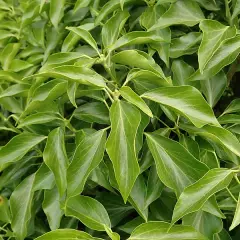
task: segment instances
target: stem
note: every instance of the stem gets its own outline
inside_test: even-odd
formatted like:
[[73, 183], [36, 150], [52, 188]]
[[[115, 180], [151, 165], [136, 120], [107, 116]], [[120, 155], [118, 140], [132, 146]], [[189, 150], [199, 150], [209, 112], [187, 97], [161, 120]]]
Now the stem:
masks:
[[240, 181], [237, 176], [238, 175], [234, 175], [234, 177], [238, 184], [240, 185]]
[[229, 194], [233, 200], [237, 203], [238, 203], [238, 201], [231, 192], [228, 187], [226, 189]]

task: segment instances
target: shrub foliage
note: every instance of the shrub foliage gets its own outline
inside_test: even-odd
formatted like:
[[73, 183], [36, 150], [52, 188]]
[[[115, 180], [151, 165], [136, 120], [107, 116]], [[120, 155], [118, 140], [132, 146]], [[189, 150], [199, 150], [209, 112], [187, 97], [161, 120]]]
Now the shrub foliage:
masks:
[[45, 240], [82, 239], [87, 240], [108, 239], [117, 240], [121, 239], [138, 240], [167, 239], [226, 240], [240, 238], [240, 231], [237, 227], [240, 222], [240, 182], [238, 174], [240, 170], [240, 113], [239, 86], [236, 82], [239, 69], [240, 38], [239, 29], [240, 0], [54, 0], [0, 0], [0, 151], [0, 239], [32, 239]]

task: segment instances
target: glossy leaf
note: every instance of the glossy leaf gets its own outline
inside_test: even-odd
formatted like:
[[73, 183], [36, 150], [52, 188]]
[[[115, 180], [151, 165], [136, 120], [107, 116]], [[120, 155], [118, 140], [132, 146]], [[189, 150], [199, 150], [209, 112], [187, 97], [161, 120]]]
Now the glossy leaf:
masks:
[[70, 238], [72, 238], [78, 240], [100, 240], [99, 238], [95, 238], [90, 235], [89, 234], [85, 232], [72, 229], [57, 229], [59, 230], [52, 231], [45, 234], [35, 239], [38, 240], [49, 240], [53, 239], [62, 240], [66, 240]]
[[168, 139], [158, 134], [151, 133], [153, 134], [146, 134], [149, 148], [154, 158], [156, 165], [158, 175], [160, 179], [164, 184], [175, 191], [179, 196], [185, 188], [193, 183], [202, 177], [208, 170], [207, 166], [203, 164], [187, 151], [183, 146], [176, 142]]
[[45, 163], [51, 170], [54, 174], [56, 183], [61, 197], [62, 196], [66, 190], [67, 186], [67, 174], [68, 160], [65, 148], [64, 137], [64, 133], [62, 129], [61, 128], [57, 128], [51, 132], [48, 136], [48, 139], [43, 154], [43, 158]]
[[164, 39], [158, 36], [153, 32], [149, 32], [140, 31], [136, 32], [132, 32], [125, 35], [118, 39], [110, 48], [111, 51], [115, 50], [115, 49], [131, 45], [138, 44], [144, 44], [154, 42], [163, 42], [164, 40]]
[[36, 76], [52, 77], [56, 78], [60, 78], [71, 81], [86, 85], [90, 85], [97, 86], [102, 88], [105, 87], [105, 83], [103, 77], [92, 70], [91, 69], [74, 66], [61, 66], [52, 69], [48, 71], [37, 74]]
[[145, 102], [129, 87], [125, 86], [120, 89], [120, 93], [122, 97], [131, 103], [136, 106], [149, 116], [152, 117], [153, 117], [151, 110], [149, 108]]
[[82, 192], [87, 179], [89, 175], [95, 167], [97, 167], [102, 160], [105, 148], [106, 136], [106, 130], [101, 130], [88, 136], [84, 137], [82, 141], [80, 141], [74, 153], [73, 159], [67, 171], [67, 193], [68, 197], [75, 196]]
[[128, 12], [126, 11], [118, 11], [113, 17], [108, 20], [106, 24], [105, 23], [102, 29], [102, 40], [103, 44], [105, 47], [109, 47], [110, 46], [116, 42], [119, 35], [124, 26], [125, 23], [129, 17], [130, 16]]
[[10, 206], [11, 212], [13, 216], [11, 225], [14, 232], [17, 238], [17, 239], [22, 240], [27, 236], [28, 228], [28, 223], [31, 217], [31, 207], [33, 203], [33, 191], [34, 175], [32, 175], [22, 181], [15, 190], [12, 194], [10, 200]]
[[204, 19], [204, 16], [198, 4], [197, 3], [190, 0], [181, 0], [174, 3], [173, 2], [171, 6], [169, 9], [166, 13], [162, 15], [158, 21], [150, 30], [161, 28], [164, 28], [172, 25], [179, 24], [183, 24], [189, 26], [193, 26], [197, 24], [203, 19]]
[[126, 202], [129, 195], [136, 179], [140, 171], [137, 159], [135, 147], [136, 136], [137, 130], [141, 120], [141, 116], [139, 111], [135, 107], [130, 104], [123, 101], [115, 101], [110, 110], [111, 128], [111, 132], [107, 142], [106, 149], [109, 156], [113, 164], [115, 174], [119, 189], [124, 200]]
[[168, 240], [187, 239], [191, 240], [193, 239], [206, 240], [207, 238], [205, 237], [190, 226], [175, 225], [169, 229], [170, 225], [169, 223], [163, 222], [149, 222], [141, 225], [134, 230], [131, 235], [129, 239], [130, 240], [143, 240], [152, 239], [153, 237], [159, 239], [170, 239]]
[[18, 135], [13, 138], [4, 146], [0, 149], [0, 171], [4, 170], [6, 167], [13, 163], [18, 161], [29, 151], [38, 144], [45, 139], [45, 138], [46, 137], [28, 133], [23, 133]]
[[142, 97], [159, 103], [171, 108], [177, 112], [188, 118], [196, 127], [201, 127], [207, 124], [219, 125], [214, 115], [212, 110], [198, 91], [198, 90], [193, 87], [187, 86], [182, 86], [178, 87], [165, 87], [144, 93]]
[[94, 39], [89, 32], [84, 29], [80, 27], [68, 27], [67, 29], [75, 33], [76, 34], [89, 44], [92, 48], [96, 50], [96, 52], [100, 55], [97, 45], [97, 44]]
[[[174, 211], [172, 219], [172, 223], [174, 223], [178, 220], [184, 216], [188, 214], [199, 210], [207, 200], [217, 192], [227, 187], [231, 181], [233, 177], [234, 172], [232, 170], [224, 169], [212, 169], [199, 180], [197, 182], [186, 188], [180, 196], [176, 205]], [[191, 204], [186, 204], [187, 199], [191, 198], [192, 200]]]
[[198, 54], [199, 68], [202, 73], [207, 64], [211, 59], [214, 54], [221, 45], [222, 42], [227, 39], [234, 37], [236, 34], [236, 29], [228, 26], [223, 25], [217, 21], [209, 20], [205, 20], [201, 22], [199, 26], [203, 33], [203, 37], [199, 50]]
[[64, 212], [63, 211], [61, 208], [60, 201], [60, 197], [57, 188], [55, 187], [54, 189], [50, 190], [45, 190], [44, 194], [43, 209], [47, 217], [49, 224], [51, 230], [55, 230], [59, 228], [60, 226], [61, 219]]
[[83, 196], [77, 196], [70, 198], [67, 202], [65, 212], [67, 216], [72, 216], [79, 219], [83, 224], [92, 229], [99, 231], [105, 231], [105, 226], [110, 228], [111, 226], [110, 220], [107, 212], [101, 203], [94, 199], [89, 197]]

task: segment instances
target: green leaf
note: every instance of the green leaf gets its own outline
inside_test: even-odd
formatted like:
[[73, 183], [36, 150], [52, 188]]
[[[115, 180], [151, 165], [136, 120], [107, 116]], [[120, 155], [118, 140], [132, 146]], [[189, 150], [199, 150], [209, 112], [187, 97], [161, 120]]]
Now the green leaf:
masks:
[[181, 60], [174, 60], [171, 67], [173, 74], [173, 81], [174, 85], [179, 86], [186, 85], [190, 85], [192, 84], [188, 81], [187, 80], [194, 72], [194, 68], [183, 61]]
[[27, 126], [37, 124], [41, 124], [50, 122], [55, 121], [59, 121], [61, 123], [63, 120], [60, 115], [52, 113], [46, 112], [47, 113], [43, 112], [44, 113], [40, 112], [42, 113], [36, 113], [26, 117], [26, 118], [21, 119], [19, 124], [18, 127], [18, 128], [22, 128]]
[[76, 92], [78, 88], [79, 84], [76, 82], [71, 82], [69, 81], [68, 83], [67, 92], [69, 99], [72, 104], [76, 109], [77, 107], [77, 105], [75, 100], [76, 98]]
[[97, 167], [102, 160], [105, 149], [106, 135], [106, 130], [100, 130], [95, 133], [85, 136], [76, 148], [72, 161], [67, 171], [67, 193], [68, 197], [75, 196], [82, 192], [87, 179], [93, 169]]
[[205, 126], [200, 129], [195, 127], [183, 124], [180, 124], [180, 127], [185, 130], [191, 133], [193, 133], [202, 137], [209, 141], [209, 140], [214, 142], [228, 149], [238, 156], [240, 156], [240, 150], [239, 152], [240, 146], [240, 144], [237, 138], [230, 132], [226, 129], [220, 127], [212, 126]]
[[105, 231], [105, 226], [109, 228], [111, 228], [111, 223], [107, 212], [103, 205], [101, 203], [94, 199], [86, 196], [79, 196], [81, 195], [70, 198], [67, 202], [65, 209], [65, 213], [67, 216], [71, 216], [76, 218], [80, 220], [84, 225], [92, 229], [99, 231]]
[[91, 2], [93, 0], [77, 0], [74, 6], [74, 11], [77, 12], [80, 8], [84, 8], [88, 6]]
[[85, 232], [71, 229], [60, 229], [46, 233], [43, 235], [35, 239], [36, 240], [50, 240], [54, 239], [59, 240], [67, 240], [71, 239], [82, 240], [100, 240], [102, 239], [92, 237], [92, 236]]
[[184, 189], [188, 186], [192, 184], [199, 179], [208, 171], [208, 167], [204, 164], [199, 161], [192, 155], [180, 144], [172, 140], [166, 138], [158, 134], [154, 133], [146, 134], [149, 148], [154, 158], [156, 165], [158, 175], [161, 181], [167, 186], [175, 191], [179, 196]]
[[26, 84], [15, 84], [8, 87], [8, 88], [1, 92], [0, 97], [1, 98], [15, 96], [26, 96], [27, 94], [28, 89], [29, 91], [30, 85]]
[[63, 215], [63, 210], [61, 210], [60, 201], [60, 197], [57, 188], [55, 187], [54, 189], [50, 190], [45, 190], [44, 193], [44, 198], [42, 206], [43, 206], [43, 210], [47, 217], [49, 225], [51, 230], [55, 230], [59, 228], [60, 226], [61, 219]]
[[217, 103], [223, 94], [227, 86], [227, 77], [223, 71], [222, 71], [218, 73], [218, 74], [207, 80], [200, 81], [203, 94], [204, 94], [210, 106], [213, 108]]
[[150, 109], [144, 101], [144, 100], [141, 99], [131, 88], [127, 86], [123, 86], [119, 91], [122, 97], [131, 103], [136, 106], [149, 116], [150, 116], [152, 119], [153, 115]]
[[83, 39], [85, 41], [94, 49], [95, 49], [99, 56], [100, 56], [100, 55], [97, 44], [91, 34], [86, 30], [80, 26], [81, 27], [67, 27], [66, 29], [73, 32]]
[[9, 206], [9, 202], [7, 198], [3, 196], [0, 196], [0, 221], [4, 222], [5, 223], [11, 223], [11, 218]]
[[48, 136], [47, 142], [43, 153], [43, 158], [45, 163], [54, 174], [56, 183], [60, 196], [63, 196], [66, 190], [67, 186], [67, 174], [68, 160], [65, 148], [64, 136], [64, 132], [61, 128], [57, 128], [50, 132]]
[[197, 32], [190, 32], [178, 38], [172, 39], [171, 45], [169, 53], [169, 57], [172, 58], [178, 58], [181, 56], [186, 55], [190, 55], [196, 52], [197, 52], [199, 46], [198, 46], [202, 38], [202, 34]]
[[164, 185], [160, 180], [158, 176], [156, 166], [154, 165], [150, 168], [149, 172], [147, 184], [147, 189], [145, 199], [145, 208], [146, 208], [153, 202], [159, 198], [161, 194], [164, 187]]
[[232, 230], [240, 224], [240, 195], [239, 193], [238, 201], [235, 212], [233, 220], [231, 225], [229, 229], [230, 231]]
[[203, 20], [200, 24], [199, 26], [203, 33], [203, 36], [201, 44], [199, 48], [198, 54], [199, 68], [201, 73], [202, 73], [204, 69], [214, 54], [218, 49], [221, 45], [224, 40], [234, 37], [236, 34], [236, 28], [232, 27], [226, 26], [217, 21], [213, 20]]
[[222, 115], [232, 113], [240, 112], [240, 99], [238, 98], [239, 99], [235, 99], [232, 101], [231, 102], [228, 106], [224, 111]]
[[109, 115], [109, 111], [105, 104], [100, 102], [91, 102], [82, 105], [74, 111], [73, 116], [78, 119], [81, 120], [92, 123], [95, 122], [101, 124], [110, 124]]
[[144, 177], [141, 175], [139, 175], [133, 187], [128, 200], [131, 204], [136, 210], [139, 214], [145, 221], [146, 223], [148, 220], [148, 210], [146, 207], [145, 201], [146, 185], [144, 181]]
[[236, 18], [239, 14], [240, 12], [240, 1], [238, 0], [234, 1], [236, 2], [234, 8], [233, 7], [232, 19]]
[[155, 34], [155, 32], [150, 32], [138, 31], [134, 31], [136, 32], [131, 32], [126, 34], [120, 38], [111, 46], [110, 46], [109, 50], [112, 51], [118, 48], [120, 48], [131, 45], [140, 44], [144, 44], [156, 42], [156, 43], [160, 42], [164, 42], [165, 40], [161, 37]]
[[204, 19], [204, 16], [198, 4], [197, 3], [190, 0], [180, 0], [175, 3], [172, 3], [168, 11], [159, 18], [156, 24], [151, 27], [150, 30], [152, 30], [160, 28], [164, 28], [173, 25], [179, 24], [183, 24], [189, 26], [193, 26], [197, 24], [203, 19]]
[[156, 64], [154, 60], [147, 54], [141, 51], [133, 50], [127, 50], [123, 51], [120, 51], [122, 52], [116, 54], [112, 57], [112, 61], [119, 64], [128, 65], [132, 67], [136, 67], [142, 69], [148, 70], [155, 73], [156, 74], [163, 78], [165, 78], [164, 74], [162, 70], [158, 64]]
[[[99, 23], [111, 13], [118, 9], [121, 5], [120, 6], [120, 1], [118, 0], [111, 0], [107, 2], [101, 9], [96, 19], [95, 20], [95, 24], [98, 25], [99, 25]], [[125, 6], [128, 4], [132, 3], [136, 0], [125, 0], [124, 2]]]
[[0, 62], [4, 71], [6, 71], [8, 70], [10, 65], [12, 61], [15, 57], [19, 50], [21, 45], [19, 44], [21, 43], [10, 43], [6, 45], [6, 46], [2, 51], [0, 55]]
[[163, 222], [150, 222], [142, 224], [133, 231], [129, 239], [127, 240], [139, 240], [160, 239], [178, 240], [187, 239], [191, 240], [195, 239], [202, 240], [206, 240], [208, 239], [198, 232], [193, 228], [189, 226], [187, 226], [177, 225], [173, 226], [169, 229], [170, 225], [169, 223]]
[[[213, 239], [215, 233], [219, 233], [222, 230], [223, 226], [221, 219], [209, 213], [199, 210], [198, 212], [189, 214], [183, 218], [183, 225], [186, 225], [194, 227], [197, 231], [201, 233], [210, 239]], [[207, 218], [207, 222], [206, 220]]]
[[213, 76], [217, 74], [222, 68], [232, 63], [238, 56], [240, 52], [240, 37], [238, 34], [236, 37], [225, 40], [218, 49], [212, 56], [211, 59], [206, 65], [203, 72], [204, 73], [208, 74], [209, 76]]
[[61, 19], [63, 16], [65, 1], [66, 0], [51, 0], [50, 3], [50, 11], [49, 13], [50, 19], [55, 28], [58, 28], [58, 25], [61, 20]]
[[126, 22], [129, 17], [130, 16], [128, 11], [118, 11], [116, 14], [105, 23], [102, 29], [102, 41], [105, 48], [109, 47], [110, 46], [116, 42], [120, 33], [124, 26]]
[[113, 164], [116, 179], [122, 196], [126, 203], [127, 199], [140, 172], [140, 171], [136, 154], [135, 145], [137, 130], [141, 120], [141, 116], [139, 111], [132, 105], [123, 101], [116, 100], [113, 104], [110, 110], [111, 128], [111, 132], [106, 145], [107, 152]]
[[33, 189], [34, 179], [35, 175], [31, 175], [23, 180], [17, 187], [12, 194], [10, 200], [10, 206], [11, 212], [13, 217], [12, 218], [11, 226], [15, 235], [18, 240], [24, 240], [27, 235], [28, 231], [28, 223], [31, 217], [31, 209], [33, 202]]
[[48, 190], [53, 189], [54, 185], [55, 185], [55, 181], [53, 172], [49, 169], [45, 163], [42, 163], [38, 170], [35, 174], [34, 187], [34, 191], [43, 190]]
[[47, 77], [59, 78], [75, 82], [86, 85], [95, 86], [97, 86], [104, 89], [105, 85], [104, 78], [100, 75], [98, 74], [94, 71], [88, 68], [79, 67], [69, 65], [71, 66], [63, 66], [57, 67], [35, 75], [35, 76], [40, 77], [40, 76]]
[[17, 162], [18, 161], [28, 152], [34, 147], [46, 138], [45, 136], [35, 135], [37, 134], [26, 133], [22, 133], [12, 138], [5, 146], [1, 147], [0, 152], [0, 171], [2, 171], [7, 167], [13, 163]]
[[[223, 169], [212, 169], [199, 180], [195, 183], [186, 188], [180, 196], [176, 205], [174, 209], [172, 220], [172, 224], [184, 216], [190, 213], [198, 211], [204, 204], [208, 199], [216, 193], [227, 187], [231, 181], [233, 177], [234, 173], [232, 170], [221, 168]], [[186, 204], [187, 200], [191, 198], [191, 204]]]
[[170, 108], [189, 119], [193, 124], [199, 128], [207, 124], [212, 124], [218, 126], [219, 124], [216, 119], [212, 110], [198, 90], [193, 87], [189, 86], [181, 86], [177, 87], [164, 87], [144, 93], [142, 97], [159, 103]]

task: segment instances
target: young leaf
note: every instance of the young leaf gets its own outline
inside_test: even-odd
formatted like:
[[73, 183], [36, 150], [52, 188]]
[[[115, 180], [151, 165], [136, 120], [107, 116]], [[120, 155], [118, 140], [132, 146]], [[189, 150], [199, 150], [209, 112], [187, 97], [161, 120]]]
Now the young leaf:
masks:
[[159, 103], [171, 108], [182, 115], [189, 119], [195, 126], [200, 128], [207, 124], [212, 124], [218, 126], [219, 124], [214, 115], [213, 111], [202, 96], [198, 90], [193, 87], [189, 86], [181, 86], [177, 87], [164, 87], [144, 93], [142, 97]]
[[120, 93], [122, 97], [131, 103], [136, 106], [149, 116], [150, 116], [152, 119], [153, 115], [150, 109], [144, 101], [144, 100], [141, 99], [131, 88], [127, 86], [123, 86], [120, 90]]
[[111, 223], [107, 212], [103, 205], [101, 203], [94, 199], [89, 197], [79, 195], [71, 198], [67, 201], [65, 209], [65, 213], [67, 216], [71, 216], [76, 218], [80, 220], [83, 224], [90, 228], [94, 230], [101, 231], [105, 231], [105, 226], [109, 228], [111, 228]]
[[136, 154], [135, 145], [137, 130], [141, 120], [141, 116], [139, 111], [132, 105], [126, 102], [117, 100], [113, 104], [110, 110], [111, 128], [111, 132], [106, 145], [107, 152], [113, 164], [116, 179], [122, 196], [125, 202], [126, 202], [129, 195], [133, 187], [135, 181], [140, 172], [140, 171]]
[[64, 135], [64, 131], [60, 128], [56, 128], [48, 135], [48, 139], [43, 154], [43, 158], [45, 163], [54, 174], [56, 183], [60, 196], [63, 196], [66, 190], [67, 186], [67, 174], [68, 160], [65, 148]]
[[177, 142], [166, 138], [158, 134], [154, 133], [146, 134], [149, 148], [154, 158], [156, 165], [158, 175], [161, 181], [167, 186], [175, 191], [179, 196], [185, 188], [193, 183], [202, 177], [208, 170], [207, 166], [199, 161], [192, 155], [181, 145]]
[[203, 19], [204, 19], [204, 16], [199, 6], [196, 2], [189, 0], [180, 0], [175, 3], [172, 3], [171, 6], [168, 11], [164, 14], [158, 19], [157, 23], [150, 28], [150, 31], [153, 30], [160, 28], [164, 28], [173, 25], [179, 24], [183, 24], [189, 26], [193, 26], [197, 24]]
[[38, 144], [46, 138], [45, 136], [41, 136], [29, 133], [22, 133], [14, 137], [4, 146], [0, 149], [0, 171], [4, 170], [7, 167], [13, 163], [17, 162], [18, 161], [29, 151], [35, 146]]
[[[186, 188], [180, 196], [176, 205], [174, 209], [172, 220], [172, 224], [184, 216], [188, 214], [199, 210], [208, 199], [216, 193], [227, 187], [231, 181], [233, 177], [234, 173], [232, 170], [221, 168], [223, 169], [212, 169], [199, 180], [195, 183]], [[187, 200], [191, 198], [191, 204], [186, 204]]]
[[102, 160], [105, 149], [106, 135], [106, 130], [100, 130], [83, 138], [80, 142], [75, 151], [73, 157], [72, 161], [67, 171], [67, 193], [68, 197], [75, 196], [82, 192], [87, 179], [89, 175], [95, 167], [97, 167]]

